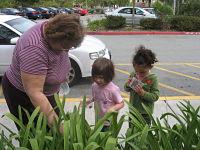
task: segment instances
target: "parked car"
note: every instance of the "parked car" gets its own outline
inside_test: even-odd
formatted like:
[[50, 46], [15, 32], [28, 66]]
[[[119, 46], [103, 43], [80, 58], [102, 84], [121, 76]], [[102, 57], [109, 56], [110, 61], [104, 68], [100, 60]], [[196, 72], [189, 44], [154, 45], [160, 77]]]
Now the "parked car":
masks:
[[74, 10], [67, 8], [59, 8], [59, 12], [61, 13], [72, 14], [74, 13]]
[[[70, 71], [70, 78], [69, 76], [70, 83], [69, 83], [71, 86], [75, 84], [82, 77], [87, 77], [91, 76], [91, 67], [95, 59], [99, 58], [100, 57], [104, 57], [110, 59], [110, 54], [104, 43], [99, 40], [98, 39], [91, 36], [86, 35], [80, 47], [72, 49], [69, 51], [69, 55], [72, 67]], [[13, 51], [13, 50], [18, 39], [21, 35], [35, 24], [36, 23], [32, 21], [23, 17], [18, 16], [6, 15], [0, 15], [0, 68], [0, 75], [1, 77], [9, 66], [11, 62]]]
[[58, 14], [59, 14], [59, 10], [57, 8], [53, 7], [48, 7], [47, 9], [50, 11], [48, 12], [52, 14], [52, 16], [54, 16]]
[[42, 17], [40, 13], [41, 12], [39, 12], [32, 8], [28, 7], [21, 7], [23, 8], [19, 8], [19, 9], [24, 15], [25, 16], [29, 19], [35, 19], [33, 20], [38, 19]]
[[[115, 16], [121, 16], [125, 18], [126, 18], [126, 22], [127, 24], [131, 24], [132, 22], [132, 12], [133, 8], [131, 7], [119, 7], [119, 8], [115, 10], [110, 12], [106, 12], [105, 15], [108, 16], [110, 15]], [[135, 7], [134, 10], [135, 10], [134, 15], [134, 24], [140, 24], [140, 20], [144, 18], [156, 18], [156, 15], [154, 14], [152, 14], [142, 8], [138, 7]]]
[[43, 18], [48, 19], [53, 16], [49, 11], [47, 8], [43, 7], [35, 7], [34, 9], [39, 12], [40, 12], [40, 13], [42, 17]]
[[152, 14], [156, 14], [155, 11], [155, 9], [153, 8], [147, 7], [142, 8]]
[[8, 15], [18, 15], [23, 16], [23, 13], [18, 10], [19, 9], [11, 8], [2, 8], [1, 11], [1, 13]]
[[79, 7], [75, 7], [74, 9], [73, 7], [74, 12], [80, 14], [82, 16], [86, 15], [87, 13], [88, 15], [88, 11], [89, 10], [85, 9]]

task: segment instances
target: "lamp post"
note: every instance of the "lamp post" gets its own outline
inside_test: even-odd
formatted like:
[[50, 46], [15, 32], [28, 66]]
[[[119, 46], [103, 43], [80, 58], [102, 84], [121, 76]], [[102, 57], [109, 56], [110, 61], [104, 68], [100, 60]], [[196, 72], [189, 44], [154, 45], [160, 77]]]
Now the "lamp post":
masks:
[[132, 29], [134, 26], [134, 16], [135, 8], [134, 10], [135, 4], [135, 0], [132, 0], [132, 7], [133, 5], [132, 12]]
[[176, 10], [176, 0], [173, 0], [173, 13], [175, 16]]

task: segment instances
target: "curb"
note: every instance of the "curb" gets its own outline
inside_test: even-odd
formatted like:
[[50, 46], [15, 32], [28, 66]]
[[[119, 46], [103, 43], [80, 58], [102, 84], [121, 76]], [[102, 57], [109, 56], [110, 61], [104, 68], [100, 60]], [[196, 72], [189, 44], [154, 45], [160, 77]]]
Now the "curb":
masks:
[[104, 31], [100, 32], [86, 32], [86, 34], [91, 35], [200, 35], [200, 32], [174, 32], [168, 31], [170, 32], [166, 31], [167, 32], [163, 31], [164, 32], [160, 31], [130, 31], [132, 32], [126, 31], [121, 31], [117, 32], [119, 31], [116, 32], [112, 31], [108, 32], [110, 31], [105, 32], [107, 31]]

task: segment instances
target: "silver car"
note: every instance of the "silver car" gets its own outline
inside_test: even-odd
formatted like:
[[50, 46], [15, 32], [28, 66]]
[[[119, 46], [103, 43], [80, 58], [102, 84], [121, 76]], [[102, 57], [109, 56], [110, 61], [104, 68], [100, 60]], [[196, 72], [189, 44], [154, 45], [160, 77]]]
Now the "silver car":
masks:
[[[107, 16], [111, 15], [112, 16], [121, 16], [125, 18], [126, 18], [126, 22], [127, 24], [131, 24], [132, 22], [132, 12], [133, 8], [131, 7], [118, 7], [120, 8], [113, 10], [115, 11], [110, 12], [106, 12], [105, 15]], [[142, 8], [138, 7], [135, 7], [134, 22], [134, 24], [140, 24], [140, 20], [144, 18], [156, 18], [156, 15], [154, 14], [152, 14]]]

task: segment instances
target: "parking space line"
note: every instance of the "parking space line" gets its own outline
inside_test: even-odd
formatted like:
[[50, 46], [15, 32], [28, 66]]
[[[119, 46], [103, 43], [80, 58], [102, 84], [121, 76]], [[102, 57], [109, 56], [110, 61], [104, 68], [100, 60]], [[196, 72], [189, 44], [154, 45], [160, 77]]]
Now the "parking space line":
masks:
[[197, 68], [200, 68], [200, 66], [197, 66], [189, 63], [185, 63], [185, 65]]
[[[175, 91], [179, 93], [180, 93], [190, 96], [194, 96], [195, 94], [181, 90], [171, 86], [169, 86], [165, 84], [159, 82], [159, 85], [162, 87]], [[126, 71], [116, 68], [115, 69], [115, 70], [124, 74], [130, 75], [130, 73]]]
[[153, 67], [159, 70], [167, 72], [181, 76], [186, 77], [191, 79], [200, 81], [200, 78], [198, 78], [188, 75], [174, 71], [173, 71], [159, 67], [155, 66]]
[[[156, 63], [155, 66], [169, 65], [182, 65], [187, 64], [196, 65], [200, 65], [200, 63], [194, 63], [196, 62], [191, 63], [193, 62], [189, 63], [182, 62], [180, 63]], [[118, 66], [132, 66], [132, 64], [128, 63], [121, 63], [117, 64], [114, 65]]]

